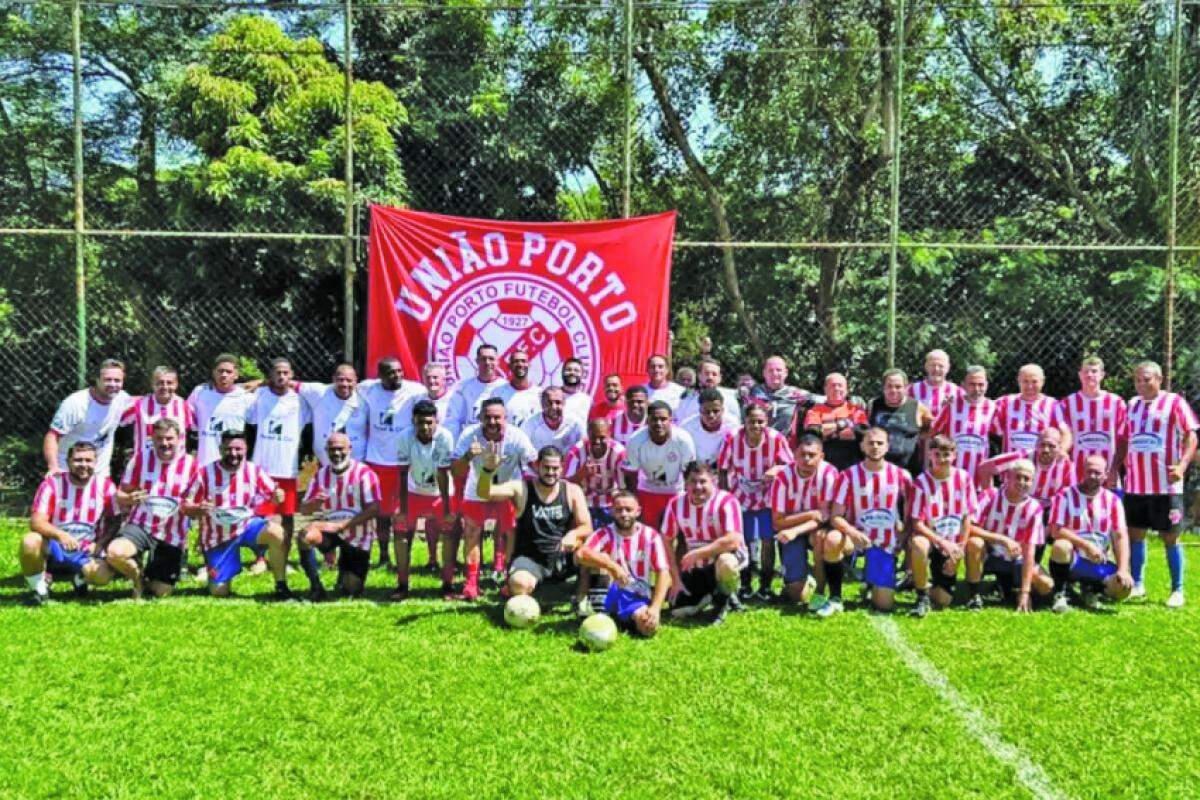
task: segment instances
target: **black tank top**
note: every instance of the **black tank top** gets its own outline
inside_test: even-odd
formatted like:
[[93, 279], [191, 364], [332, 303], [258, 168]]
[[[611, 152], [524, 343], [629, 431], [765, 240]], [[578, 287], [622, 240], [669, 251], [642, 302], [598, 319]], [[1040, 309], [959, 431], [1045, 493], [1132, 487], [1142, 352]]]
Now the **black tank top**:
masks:
[[514, 556], [526, 556], [548, 567], [553, 567], [560, 553], [561, 542], [571, 525], [572, 517], [569, 506], [566, 482], [559, 481], [555, 500], [543, 502], [537, 491], [538, 481], [526, 479], [526, 502], [522, 514], [517, 523]]

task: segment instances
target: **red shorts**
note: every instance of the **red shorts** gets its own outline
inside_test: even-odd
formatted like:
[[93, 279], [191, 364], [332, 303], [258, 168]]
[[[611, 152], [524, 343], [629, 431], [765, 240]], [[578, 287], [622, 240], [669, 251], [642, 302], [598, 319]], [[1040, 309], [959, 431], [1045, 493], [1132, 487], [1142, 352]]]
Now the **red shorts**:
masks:
[[367, 463], [369, 467], [376, 473], [380, 488], [380, 496], [379, 509], [381, 514], [391, 515], [398, 511], [400, 483], [400, 467], [396, 465], [380, 465]]
[[270, 500], [262, 503], [253, 510], [257, 516], [271, 516], [277, 514], [283, 516], [292, 516], [296, 513], [297, 503], [297, 478], [280, 478], [272, 477], [273, 483], [284, 492], [283, 502], [277, 504]]
[[418, 518], [426, 518], [426, 530], [438, 532], [442, 526], [441, 522], [444, 515], [442, 499], [440, 495], [436, 496], [423, 495], [410, 492], [408, 496], [408, 509], [407, 522], [409, 531], [415, 531]]
[[638, 491], [638, 499], [641, 506], [641, 518], [644, 524], [648, 525], [661, 532], [664, 513], [668, 504], [677, 495], [671, 494], [661, 494], [652, 492]]
[[488, 519], [496, 520], [497, 530], [506, 531], [512, 530], [515, 526], [515, 514], [512, 504], [508, 501], [488, 502], [464, 499], [461, 503], [461, 512], [465, 520], [471, 521], [481, 529]]

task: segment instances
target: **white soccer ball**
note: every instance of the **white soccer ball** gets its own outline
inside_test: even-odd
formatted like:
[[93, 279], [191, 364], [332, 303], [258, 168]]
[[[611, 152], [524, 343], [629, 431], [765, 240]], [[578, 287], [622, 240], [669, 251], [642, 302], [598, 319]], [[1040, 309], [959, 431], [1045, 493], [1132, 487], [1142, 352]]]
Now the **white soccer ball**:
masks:
[[515, 629], [525, 629], [534, 625], [540, 617], [540, 608], [537, 602], [531, 595], [515, 595], [507, 601], [504, 608], [504, 619], [509, 626]]
[[619, 632], [615, 622], [608, 614], [598, 613], [590, 616], [581, 623], [579, 634], [579, 640], [589, 651], [598, 652], [608, 649], [616, 641]]

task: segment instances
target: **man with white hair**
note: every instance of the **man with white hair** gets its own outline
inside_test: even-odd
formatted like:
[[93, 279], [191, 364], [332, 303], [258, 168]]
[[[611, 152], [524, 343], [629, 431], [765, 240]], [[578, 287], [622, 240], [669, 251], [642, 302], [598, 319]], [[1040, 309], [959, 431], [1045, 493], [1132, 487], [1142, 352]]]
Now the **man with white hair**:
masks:
[[924, 367], [926, 378], [908, 386], [909, 394], [932, 411], [936, 415], [949, 400], [962, 396], [963, 390], [947, 378], [950, 368], [950, 358], [944, 350], [934, 349], [926, 355]]
[[1020, 367], [1017, 377], [1020, 393], [1006, 395], [997, 400], [993, 423], [992, 434], [1002, 438], [1001, 448], [1005, 451], [1020, 449], [1031, 452], [1035, 449], [1039, 434], [1048, 427], [1058, 427], [1063, 435], [1064, 452], [1070, 448], [1070, 429], [1058, 419], [1058, 404], [1054, 399], [1041, 393], [1045, 383], [1044, 372], [1039, 365], [1030, 363]]
[[848, 383], [844, 374], [834, 372], [828, 375], [824, 381], [825, 400], [809, 408], [803, 419], [803, 429], [798, 428], [791, 437], [794, 442], [804, 431], [822, 437], [826, 459], [841, 471], [861, 461], [862, 453], [858, 443], [868, 427], [867, 411], [848, 397]]
[[787, 384], [788, 368], [783, 358], [774, 354], [765, 360], [762, 372], [762, 382], [752, 387], [745, 398], [745, 405], [760, 404], [767, 408], [770, 427], [786, 435], [793, 430], [793, 417], [804, 409], [813, 399], [810, 393], [797, 387]]
[[980, 466], [989, 456], [989, 433], [992, 429], [996, 403], [986, 397], [988, 382], [986, 370], [981, 366], [975, 365], [967, 368], [963, 383], [963, 395], [943, 405], [933, 427], [933, 433], [947, 436], [953, 440], [957, 447], [957, 467], [966, 470], [978, 484], [980, 480], [978, 472]]

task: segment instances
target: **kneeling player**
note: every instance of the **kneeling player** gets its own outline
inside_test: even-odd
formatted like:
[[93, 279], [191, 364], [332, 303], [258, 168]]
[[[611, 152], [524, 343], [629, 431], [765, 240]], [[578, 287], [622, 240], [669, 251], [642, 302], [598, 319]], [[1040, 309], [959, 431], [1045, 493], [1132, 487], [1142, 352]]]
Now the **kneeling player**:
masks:
[[593, 532], [583, 492], [578, 485], [562, 480], [562, 453], [554, 446], [543, 447], [538, 453], [536, 465], [537, 480], [524, 478], [493, 485], [493, 478], [502, 461], [502, 445], [498, 442], [490, 442], [484, 455], [477, 485], [478, 498], [485, 502], [512, 502], [517, 520], [514, 534], [507, 542], [507, 561], [509, 568], [507, 587], [508, 595], [533, 594], [539, 583], [564, 578], [564, 562]]
[[661, 535], [652, 528], [637, 521], [641, 512], [635, 492], [621, 491], [612, 500], [611, 511], [613, 522], [595, 532], [579, 552], [577, 558], [580, 566], [606, 573], [611, 580], [603, 605], [605, 611], [623, 628], [646, 637], [653, 637], [659, 629], [662, 607], [671, 584], [670, 565]]
[[104, 516], [117, 514], [116, 489], [109, 477], [95, 475], [97, 449], [92, 443], [81, 441], [73, 444], [67, 452], [68, 471], [52, 474], [44, 478], [35, 494], [29, 532], [23, 537], [19, 551], [19, 559], [30, 593], [29, 604], [40, 605], [48, 601], [49, 593], [45, 577], [47, 570], [53, 576], [72, 576], [78, 592], [85, 591], [86, 585], [104, 585], [111, 581], [114, 572], [96, 550], [96, 531]]
[[380, 486], [377, 476], [367, 465], [351, 457], [352, 443], [345, 433], [334, 433], [327, 439], [326, 448], [329, 463], [318, 470], [309, 484], [300, 508], [302, 514], [319, 514], [321, 518], [306, 526], [300, 540], [300, 562], [310, 585], [310, 600], [319, 602], [328, 598], [322, 582], [314, 548], [324, 553], [338, 551], [339, 584], [350, 597], [358, 597], [362, 592], [370, 565], [370, 555], [374, 537], [370, 521], [378, 517]]
[[957, 445], [948, 437], [938, 435], [932, 439], [931, 466], [916, 479], [911, 516], [914, 534], [910, 540], [910, 551], [917, 602], [910, 614], [922, 618], [930, 611], [931, 601], [939, 608], [945, 608], [952, 603], [958, 565], [963, 558], [965, 543], [976, 501], [974, 482], [966, 471], [954, 466], [957, 455]]
[[1006, 599], [1011, 596], [1013, 589], [1018, 589], [1017, 610], [1024, 613], [1032, 610], [1031, 590], [1041, 596], [1049, 595], [1053, 588], [1053, 580], [1038, 566], [1036, 555], [1044, 540], [1041, 505], [1031, 492], [1036, 470], [1034, 464], [1025, 458], [1008, 464], [1002, 489], [990, 489], [981, 497], [967, 545], [967, 578], [969, 590], [968, 610], [980, 610], [983, 606], [979, 589], [983, 574], [995, 575]]
[[[1051, 508], [1049, 524], [1055, 541], [1051, 553], [1050, 573], [1054, 583], [1054, 611], [1059, 614], [1069, 609], [1066, 590], [1068, 583], [1080, 581], [1083, 591], [1081, 598], [1084, 608], [1093, 609], [1098, 605], [1097, 592], [1102, 591], [1113, 600], [1123, 600], [1129, 596], [1134, 582], [1129, 567], [1129, 543], [1124, 510], [1121, 502], [1114, 493], [1104, 487], [1108, 469], [1106, 459], [1098, 454], [1085, 459], [1082, 481], [1076, 486], [1065, 489], [1056, 497]], [[1115, 561], [1109, 557], [1110, 552], [1115, 555]]]
[[244, 432], [226, 431], [221, 434], [219, 460], [200, 468], [186, 494], [183, 513], [192, 518], [209, 518], [202, 533], [210, 594], [217, 597], [229, 597], [231, 580], [241, 572], [240, 550], [266, 546], [268, 566], [275, 579], [275, 598], [281, 600], [294, 599], [286, 583], [286, 564], [282, 526], [254, 513], [254, 508], [267, 501], [282, 502], [284, 494], [265, 472], [246, 459], [247, 444]]
[[811, 545], [814, 554], [815, 587], [819, 595], [825, 589], [822, 551], [830, 507], [838, 479], [837, 469], [823, 459], [823, 441], [815, 435], [803, 434], [794, 449], [795, 463], [783, 469], [773, 480], [770, 495], [773, 525], [776, 531], [775, 540], [779, 543], [786, 596], [794, 602], [809, 602], [813, 611], [824, 605], [825, 599], [811, 594], [814, 584], [809, 578], [808, 551]]
[[[620, 488], [621, 477], [626, 449], [610, 435], [610, 427], [607, 418], [594, 418], [588, 424], [588, 435], [567, 452], [564, 462], [564, 476], [584, 488], [593, 527], [598, 528], [612, 523], [611, 503]], [[574, 602], [577, 616], [585, 618], [593, 613], [593, 609], [603, 604], [608, 586], [607, 577], [602, 574], [593, 575], [589, 567], [581, 566]]]
[[713, 467], [701, 461], [691, 461], [684, 470], [685, 490], [667, 504], [664, 514], [664, 537], [677, 559], [677, 567], [673, 570], [672, 581], [678, 604], [672, 611], [672, 617], [691, 617], [715, 602], [717, 612], [711, 624], [722, 624], [728, 612], [741, 610], [742, 606], [737, 596], [741, 572], [749, 563], [742, 527], [742, 509], [733, 494], [717, 489]]

